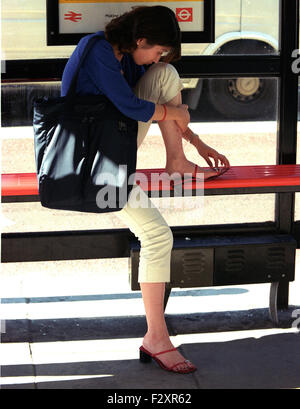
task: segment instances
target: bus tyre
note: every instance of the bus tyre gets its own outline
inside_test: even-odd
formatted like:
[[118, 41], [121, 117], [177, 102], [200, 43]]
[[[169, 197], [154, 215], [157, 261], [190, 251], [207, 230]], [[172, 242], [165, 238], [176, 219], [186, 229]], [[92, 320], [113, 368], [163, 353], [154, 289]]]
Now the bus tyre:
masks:
[[[253, 78], [241, 77], [240, 78], [220, 79], [212, 79], [208, 80], [208, 98], [216, 110], [226, 118], [233, 119], [274, 119], [277, 105], [277, 79], [251, 77]], [[274, 54], [274, 49], [269, 45], [260, 41], [248, 39], [241, 41], [233, 41], [226, 44], [221, 47], [216, 54], [230, 55], [235, 54], [249, 55], [264, 54]]]
[[231, 79], [212, 79], [208, 80], [208, 94], [210, 102], [216, 110], [226, 118], [235, 120], [240, 119], [246, 120], [258, 118], [263, 119], [268, 119], [273, 118], [276, 111], [277, 99], [277, 83], [276, 79], [257, 78], [233, 78]]

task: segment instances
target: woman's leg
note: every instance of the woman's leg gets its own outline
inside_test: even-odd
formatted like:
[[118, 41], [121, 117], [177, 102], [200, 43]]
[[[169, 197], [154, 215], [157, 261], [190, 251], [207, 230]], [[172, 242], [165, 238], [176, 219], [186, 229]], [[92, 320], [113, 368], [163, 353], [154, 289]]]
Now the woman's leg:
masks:
[[[139, 186], [134, 186], [127, 203], [121, 211], [115, 213], [129, 228], [140, 241], [141, 245], [139, 265], [139, 279], [145, 310], [148, 329], [143, 341], [143, 346], [152, 353], [156, 353], [174, 348], [169, 336], [164, 314], [164, 302], [165, 282], [170, 282], [170, 261], [173, 244], [173, 236], [171, 231], [165, 220], [146, 194]], [[160, 356], [161, 361], [167, 366], [172, 366], [185, 360], [177, 350]], [[177, 366], [175, 370], [185, 369], [191, 367], [191, 363], [185, 363]], [[144, 207], [137, 207], [134, 201], [138, 194]]]
[[[195, 164], [187, 159], [184, 153], [182, 143], [182, 133], [181, 129], [177, 126], [176, 122], [172, 120], [165, 121], [159, 121], [158, 124], [160, 128], [163, 138], [166, 150], [166, 172], [170, 174], [177, 172], [181, 174], [187, 173], [194, 174]], [[176, 96], [166, 103], [166, 105], [175, 106], [182, 104], [181, 91]], [[204, 180], [216, 174], [216, 172], [209, 169], [204, 171]]]
[[[172, 232], [159, 211], [152, 203], [148, 197], [149, 205], [145, 208], [136, 208], [131, 206], [133, 194], [129, 199], [124, 209], [116, 213], [130, 229], [141, 242], [139, 269], [139, 280], [144, 304], [147, 323], [147, 332], [143, 341], [143, 346], [153, 354], [174, 348], [169, 336], [164, 314], [164, 304], [165, 282], [170, 282], [170, 260], [173, 243]], [[135, 87], [135, 93], [139, 98], [162, 104], [172, 100], [183, 88], [175, 69], [166, 64], [159, 64], [151, 66]], [[159, 358], [166, 366], [170, 367], [180, 362], [184, 361], [184, 357], [176, 350], [159, 356]], [[138, 146], [140, 146], [152, 122], [144, 123], [139, 122]], [[168, 145], [168, 153], [171, 155], [173, 145], [170, 136], [171, 130], [169, 126], [164, 133], [164, 139]], [[177, 366], [176, 371], [195, 366], [187, 362]], [[140, 191], [141, 196], [147, 196], [144, 192]], [[138, 187], [134, 187], [133, 192], [137, 191]], [[164, 88], [164, 94], [162, 97], [162, 88]], [[175, 82], [172, 76], [177, 77]]]
[[[164, 315], [164, 303], [165, 283], [143, 283], [140, 283], [145, 310], [148, 329], [143, 341], [143, 346], [153, 354], [168, 350], [175, 348], [170, 339]], [[167, 367], [171, 367], [177, 363], [185, 361], [185, 358], [176, 350], [159, 356], [159, 358]], [[193, 364], [187, 361], [175, 367], [177, 371], [183, 370], [189, 368], [194, 368]]]
[[[139, 81], [135, 88], [135, 92], [138, 97], [156, 103], [176, 106], [182, 103], [181, 91], [184, 88], [177, 71], [171, 64], [159, 63], [151, 66]], [[158, 122], [164, 141], [166, 152], [166, 172], [170, 174], [177, 172], [184, 175], [184, 173], [193, 174], [195, 169], [195, 164], [187, 159], [184, 152], [182, 144], [182, 133], [175, 121], [171, 120]], [[138, 146], [140, 146], [151, 124], [150, 120], [148, 123], [139, 122]], [[215, 176], [216, 172], [212, 170], [203, 170], [205, 179], [211, 176]]]

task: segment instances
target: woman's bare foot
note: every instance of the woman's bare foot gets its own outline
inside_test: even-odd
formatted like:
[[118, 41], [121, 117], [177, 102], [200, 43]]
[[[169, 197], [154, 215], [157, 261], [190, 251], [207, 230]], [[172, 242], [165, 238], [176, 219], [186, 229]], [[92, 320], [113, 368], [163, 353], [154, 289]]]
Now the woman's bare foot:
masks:
[[[162, 338], [157, 338], [147, 333], [143, 340], [143, 347], [148, 351], [154, 354], [174, 348], [174, 346], [171, 341], [168, 335], [167, 335]], [[182, 363], [180, 365], [176, 366], [175, 371], [185, 370], [187, 369], [196, 368], [190, 361], [184, 362], [185, 358], [177, 351], [173, 351], [160, 355], [159, 356], [159, 360], [167, 367], [172, 367], [178, 363]]]
[[[182, 160], [183, 159], [177, 160], [176, 159], [171, 161], [167, 162], [165, 170], [170, 176], [174, 173], [179, 173], [182, 177], [185, 173], [186, 174], [194, 175], [196, 164], [186, 159]], [[205, 169], [200, 167], [198, 167], [197, 174], [200, 173], [198, 174], [204, 173], [204, 180], [205, 180], [213, 176], [215, 176], [219, 174], [219, 172], [214, 170], [210, 168], [209, 169]]]

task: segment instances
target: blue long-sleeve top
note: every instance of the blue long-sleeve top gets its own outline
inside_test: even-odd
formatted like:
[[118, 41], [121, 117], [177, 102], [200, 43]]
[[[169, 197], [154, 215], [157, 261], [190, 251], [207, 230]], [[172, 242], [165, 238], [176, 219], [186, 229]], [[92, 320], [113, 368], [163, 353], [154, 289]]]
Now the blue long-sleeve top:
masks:
[[[125, 115], [133, 119], [146, 122], [153, 116], [155, 109], [155, 104], [149, 101], [137, 98], [133, 91], [133, 87], [145, 72], [145, 68], [136, 64], [130, 54], [124, 54], [121, 62], [115, 57], [113, 49], [110, 43], [105, 39], [103, 30], [99, 32], [83, 37], [78, 44], [68, 61], [65, 67], [62, 78], [61, 93], [62, 97], [66, 95], [79, 62], [80, 57], [89, 39], [96, 35], [100, 35], [104, 38], [98, 40], [93, 46], [86, 57], [79, 72], [76, 90], [77, 94], [82, 95], [98, 95], [102, 94], [106, 95], [117, 108]], [[124, 72], [123, 76], [121, 70]]]

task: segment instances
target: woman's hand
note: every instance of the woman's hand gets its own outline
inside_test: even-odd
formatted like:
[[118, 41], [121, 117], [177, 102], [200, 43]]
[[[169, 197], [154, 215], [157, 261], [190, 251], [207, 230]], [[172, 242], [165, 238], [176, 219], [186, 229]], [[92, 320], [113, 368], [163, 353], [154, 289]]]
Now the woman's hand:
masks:
[[[200, 144], [199, 148], [197, 148], [198, 152], [206, 161], [211, 168], [219, 168], [219, 166], [222, 166], [226, 169], [230, 169], [230, 164], [228, 159], [223, 155], [219, 153], [214, 149], [210, 147], [202, 142], [202, 144]], [[215, 164], [215, 167], [213, 164], [210, 158], [212, 158]], [[220, 165], [219, 164], [220, 161]]]
[[[230, 164], [228, 159], [223, 155], [219, 153], [214, 149], [204, 143], [198, 136], [199, 135], [194, 134], [192, 140], [194, 145], [198, 151], [198, 152], [206, 161], [211, 168], [218, 168], [220, 167], [218, 166], [223, 166], [226, 170], [230, 168]], [[210, 158], [214, 161], [215, 165], [214, 166]], [[219, 164], [220, 161], [220, 165]]]

